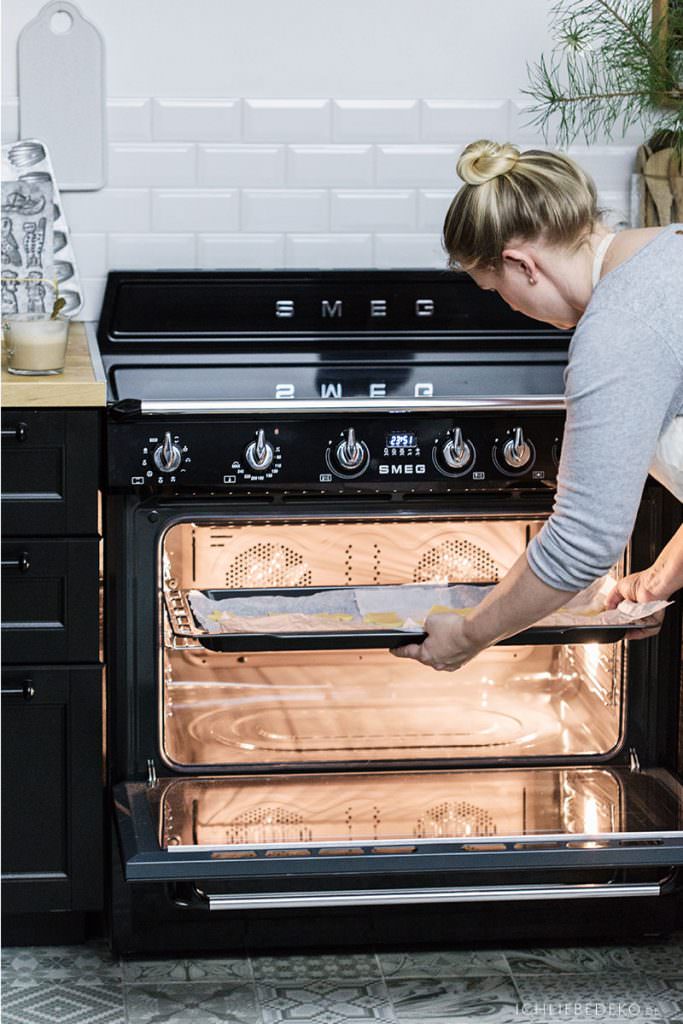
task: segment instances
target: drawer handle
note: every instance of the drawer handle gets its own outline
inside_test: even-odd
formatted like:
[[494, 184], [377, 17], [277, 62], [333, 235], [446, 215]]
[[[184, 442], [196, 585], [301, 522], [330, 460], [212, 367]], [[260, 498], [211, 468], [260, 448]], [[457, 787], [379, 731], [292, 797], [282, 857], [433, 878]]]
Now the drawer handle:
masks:
[[29, 553], [25, 551], [20, 553], [18, 558], [10, 560], [2, 560], [1, 565], [3, 569], [15, 568], [22, 572], [26, 572], [30, 569], [31, 563]]
[[27, 423], [19, 422], [16, 427], [8, 428], [4, 428], [0, 431], [2, 438], [12, 438], [20, 442], [26, 441], [28, 430]]
[[13, 688], [2, 688], [2, 697], [13, 697], [17, 696], [22, 697], [26, 701], [32, 700], [36, 692], [31, 679], [27, 679], [21, 687]]
[[403, 905], [413, 903], [453, 903], [595, 898], [651, 897], [663, 895], [663, 882], [649, 883], [597, 883], [460, 886], [446, 888], [354, 890], [349, 891], [252, 893], [208, 894], [195, 884], [187, 888], [179, 888], [172, 897], [180, 909], [205, 909], [210, 911], [256, 909], [282, 909], [339, 906]]

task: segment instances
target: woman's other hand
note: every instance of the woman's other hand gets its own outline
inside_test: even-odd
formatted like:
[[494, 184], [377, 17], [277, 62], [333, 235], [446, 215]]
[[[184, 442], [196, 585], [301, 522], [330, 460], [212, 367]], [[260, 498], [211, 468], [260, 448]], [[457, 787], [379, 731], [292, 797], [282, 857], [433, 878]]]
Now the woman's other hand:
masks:
[[[652, 601], [667, 600], [669, 596], [662, 575], [655, 564], [644, 570], [630, 574], [617, 581], [614, 589], [608, 596], [606, 603], [606, 609], [615, 609], [623, 599], [638, 603], [646, 603]], [[626, 639], [638, 640], [657, 635], [660, 631], [663, 623], [666, 609], [664, 609], [641, 621], [639, 629], [627, 631]]]
[[464, 665], [484, 648], [476, 645], [468, 635], [466, 618], [450, 613], [437, 613], [429, 616], [425, 622], [426, 639], [420, 644], [407, 644], [390, 651], [394, 656], [416, 660], [438, 671], [455, 671]]
[[606, 603], [606, 609], [615, 609], [622, 600], [627, 600], [638, 603], [646, 603], [652, 601], [668, 599], [669, 594], [663, 596], [661, 582], [657, 580], [657, 575], [656, 569], [652, 566], [647, 569], [628, 575], [617, 581], [614, 589], [608, 596]]
[[617, 581], [614, 589], [607, 598], [606, 609], [615, 608], [624, 599], [639, 602], [647, 602], [655, 600], [668, 600], [675, 592], [683, 587], [683, 526], [681, 526], [667, 544], [652, 565], [644, 570], [629, 575]]

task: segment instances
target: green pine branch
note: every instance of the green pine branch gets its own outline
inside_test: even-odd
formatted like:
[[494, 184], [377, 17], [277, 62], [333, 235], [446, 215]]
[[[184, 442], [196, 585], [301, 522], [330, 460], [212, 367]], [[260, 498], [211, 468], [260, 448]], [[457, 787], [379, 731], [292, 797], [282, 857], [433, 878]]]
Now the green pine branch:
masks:
[[534, 102], [530, 109], [530, 123], [539, 126], [547, 141], [552, 134], [559, 145], [566, 147], [580, 137], [590, 144], [602, 135], [611, 140], [616, 132], [623, 135], [632, 124], [640, 124], [644, 136], [661, 132], [671, 133], [671, 143], [683, 152], [683, 1], [670, 0], [667, 22], [652, 23], [652, 0], [558, 0], [551, 9], [551, 29], [554, 45], [549, 57], [542, 55], [537, 63], [528, 66], [529, 87], [524, 91]]

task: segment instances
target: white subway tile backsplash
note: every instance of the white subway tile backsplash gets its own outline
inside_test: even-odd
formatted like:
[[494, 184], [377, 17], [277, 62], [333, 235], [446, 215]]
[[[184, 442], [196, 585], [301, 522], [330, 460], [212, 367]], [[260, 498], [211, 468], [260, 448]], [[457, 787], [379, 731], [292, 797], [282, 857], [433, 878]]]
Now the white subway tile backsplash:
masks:
[[182, 269], [195, 267], [195, 237], [191, 234], [151, 234], [110, 234], [108, 242], [108, 259], [110, 269]]
[[331, 136], [331, 106], [329, 100], [307, 99], [303, 100], [255, 99], [251, 100], [247, 99], [244, 103], [244, 137], [246, 141], [257, 142], [328, 142]]
[[107, 102], [107, 134], [110, 142], [127, 142], [148, 141], [151, 137], [151, 100], [146, 98], [109, 98]]
[[2, 119], [2, 145], [17, 141], [19, 128], [18, 119], [18, 99], [7, 99], [2, 102], [2, 107], [1, 111]]
[[592, 176], [599, 191], [628, 191], [630, 184], [630, 176], [634, 169], [636, 151], [633, 146], [618, 146], [614, 145], [596, 146], [574, 145], [567, 150], [568, 154], [586, 171]]
[[154, 143], [142, 144], [113, 143], [109, 148], [109, 184], [113, 186], [189, 186], [194, 184], [196, 159], [195, 146], [191, 144]]
[[242, 195], [242, 229], [246, 231], [299, 231], [303, 232], [324, 231], [328, 228], [329, 214], [328, 193], [324, 190], [272, 190], [246, 189]]
[[153, 103], [152, 126], [154, 139], [169, 141], [239, 141], [241, 133], [241, 101], [236, 99], [155, 99]]
[[198, 236], [198, 251], [197, 266], [204, 269], [227, 268], [283, 268], [285, 261], [284, 234], [242, 234], [207, 234]]
[[333, 231], [404, 231], [416, 228], [416, 193], [411, 190], [376, 190], [358, 191], [334, 190], [331, 195], [331, 227]]
[[[540, 127], [529, 123], [534, 118], [531, 101], [516, 100], [510, 102], [510, 139], [524, 148], [539, 148], [557, 150], [561, 148], [556, 140], [560, 120], [558, 116], [554, 116], [550, 119], [546, 138]], [[591, 148], [598, 146], [625, 146], [629, 144], [636, 147], [647, 137], [651, 129], [639, 122], [629, 125], [624, 131], [623, 122], [615, 124], [611, 140], [601, 134], [597, 136], [595, 142], [591, 144]], [[584, 145], [584, 139], [580, 134], [576, 141], [576, 145]]]
[[442, 232], [445, 216], [458, 187], [457, 181], [452, 190], [420, 190], [418, 197], [418, 219], [417, 223], [418, 231], [431, 231]]
[[371, 146], [349, 145], [327, 145], [321, 146], [305, 145], [297, 146], [289, 146], [287, 158], [288, 163], [287, 174], [288, 185], [296, 187], [357, 186], [370, 186], [373, 180], [373, 151]]
[[78, 314], [78, 319], [85, 321], [95, 321], [99, 320], [106, 283], [106, 277], [81, 277], [80, 282], [83, 290], [84, 302], [83, 306]]
[[[115, 98], [108, 100], [109, 182], [101, 191], [65, 193], [61, 202], [71, 230], [80, 279], [86, 283], [88, 316], [97, 315], [107, 268], [242, 267], [446, 267], [440, 238], [447, 209], [460, 184], [456, 170], [457, 160], [466, 142], [481, 137], [552, 150], [556, 124], [547, 144], [538, 129], [524, 126], [530, 115], [530, 101], [518, 94], [515, 99], [347, 99]], [[630, 129], [627, 143], [576, 144], [567, 151], [595, 178], [607, 223], [618, 228], [628, 221], [630, 179], [639, 129]], [[3, 103], [3, 142], [17, 138], [17, 101], [11, 98]]]
[[150, 192], [146, 189], [132, 189], [106, 188], [99, 191], [61, 193], [61, 200], [65, 216], [71, 231], [81, 233], [112, 232], [132, 232], [141, 233], [149, 230], [151, 226]]
[[286, 248], [286, 266], [290, 267], [330, 269], [356, 267], [371, 267], [373, 263], [372, 235], [368, 234], [340, 234], [302, 235], [294, 234], [287, 237]]
[[[533, 148], [554, 149], [560, 148], [554, 142], [558, 121], [554, 117], [549, 124], [548, 141], [546, 141], [540, 126], [532, 123], [536, 116], [533, 112], [532, 108], [534, 104], [531, 100], [516, 100], [510, 102], [510, 123], [508, 135], [509, 140], [523, 149]], [[502, 139], [493, 141], [507, 141]]]
[[466, 143], [479, 139], [486, 138], [503, 142], [507, 140], [509, 119], [509, 104], [507, 100], [424, 100], [422, 106], [422, 140], [426, 142], [462, 142]]
[[337, 142], [417, 142], [420, 136], [420, 114], [419, 103], [415, 100], [338, 100], [333, 103], [333, 139]]
[[79, 277], [97, 278], [107, 273], [107, 239], [105, 233], [71, 233], [71, 240], [75, 256]]
[[229, 232], [239, 230], [239, 194], [237, 190], [212, 190], [188, 189], [186, 190], [153, 190], [152, 195], [152, 230], [160, 232], [201, 232], [206, 231]]
[[285, 147], [280, 145], [200, 145], [198, 152], [198, 185], [210, 187], [277, 187], [285, 184]]
[[377, 159], [377, 182], [379, 186], [396, 187], [444, 187], [457, 184], [456, 163], [462, 147], [429, 145], [413, 146], [387, 146], [378, 146]]
[[440, 237], [436, 234], [414, 234], [379, 234], [375, 236], [374, 266], [383, 269], [432, 267], [445, 268], [447, 264], [447, 259], [441, 245]]

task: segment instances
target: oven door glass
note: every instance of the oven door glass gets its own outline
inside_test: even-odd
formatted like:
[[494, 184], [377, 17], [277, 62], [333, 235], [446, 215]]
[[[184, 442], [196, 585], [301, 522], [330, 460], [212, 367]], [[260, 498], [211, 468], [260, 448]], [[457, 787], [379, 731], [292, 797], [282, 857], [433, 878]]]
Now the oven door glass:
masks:
[[604, 868], [683, 865], [683, 787], [665, 770], [632, 771], [625, 768], [576, 768], [285, 774], [262, 776], [164, 778], [152, 785], [132, 783], [118, 785], [114, 794], [127, 880], [180, 880], [229, 878], [271, 880], [275, 888], [287, 876], [325, 877], [372, 872], [416, 873], [470, 870]]
[[555, 644], [493, 647], [483, 652], [456, 674], [438, 673], [414, 661], [395, 659], [388, 650], [270, 650], [265, 636], [261, 649], [226, 653], [206, 649], [198, 640], [190, 601], [193, 592], [227, 588], [235, 593], [256, 588], [339, 587], [405, 583], [495, 583], [510, 567], [542, 524], [541, 519], [463, 519], [412, 516], [408, 519], [236, 519], [219, 522], [179, 521], [164, 532], [159, 551], [159, 613], [163, 639], [159, 659], [159, 725], [162, 760], [174, 771], [201, 773], [281, 766], [316, 768], [439, 762], [488, 764], [504, 760], [606, 757], [620, 748], [623, 732], [624, 686], [623, 643]]

